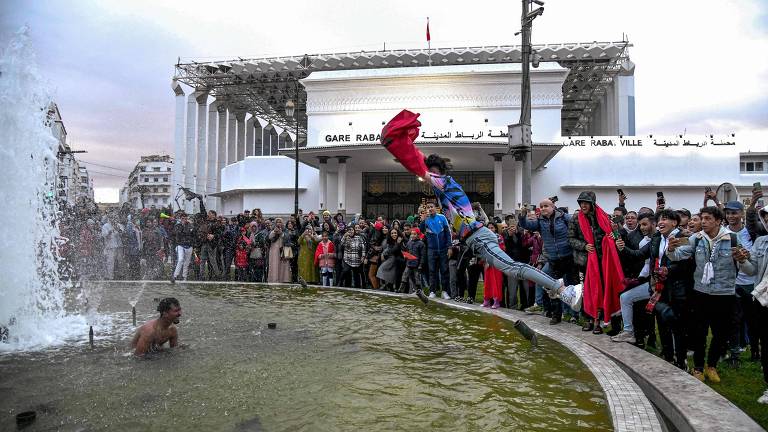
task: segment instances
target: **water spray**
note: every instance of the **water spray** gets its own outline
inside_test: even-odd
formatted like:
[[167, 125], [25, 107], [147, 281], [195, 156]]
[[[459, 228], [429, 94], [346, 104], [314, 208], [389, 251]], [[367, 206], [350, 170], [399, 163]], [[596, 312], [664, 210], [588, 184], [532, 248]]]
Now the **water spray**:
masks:
[[95, 348], [94, 347], [94, 333], [93, 328], [94, 327], [90, 326], [89, 333], [89, 344], [91, 349]]

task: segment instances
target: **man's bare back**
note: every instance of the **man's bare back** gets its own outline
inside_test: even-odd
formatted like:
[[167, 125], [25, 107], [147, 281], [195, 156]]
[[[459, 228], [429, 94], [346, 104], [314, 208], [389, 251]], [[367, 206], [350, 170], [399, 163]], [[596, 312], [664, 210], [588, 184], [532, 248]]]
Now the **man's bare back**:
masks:
[[164, 298], [158, 306], [158, 310], [161, 314], [160, 318], [148, 321], [138, 329], [131, 343], [135, 355], [140, 356], [150, 352], [160, 351], [165, 343], [168, 342], [171, 348], [178, 346], [178, 333], [175, 324], [178, 324], [181, 313], [181, 308], [177, 300], [173, 298]]

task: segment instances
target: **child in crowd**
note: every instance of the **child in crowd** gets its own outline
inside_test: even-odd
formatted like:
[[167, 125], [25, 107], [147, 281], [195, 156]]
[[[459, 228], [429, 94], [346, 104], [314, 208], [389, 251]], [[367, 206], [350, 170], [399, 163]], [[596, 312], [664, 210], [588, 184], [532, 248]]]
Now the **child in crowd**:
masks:
[[333, 286], [334, 277], [333, 276], [336, 263], [336, 256], [333, 242], [329, 238], [329, 231], [323, 231], [321, 240], [316, 249], [315, 254], [315, 264], [320, 270], [321, 282], [322, 286]]

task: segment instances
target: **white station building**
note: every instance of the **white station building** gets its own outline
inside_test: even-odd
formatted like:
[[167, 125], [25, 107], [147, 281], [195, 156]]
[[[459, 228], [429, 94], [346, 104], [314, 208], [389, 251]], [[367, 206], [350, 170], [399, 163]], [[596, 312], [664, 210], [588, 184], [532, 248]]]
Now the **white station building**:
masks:
[[[421, 114], [422, 129], [416, 143], [426, 155], [434, 152], [450, 160], [453, 175], [473, 201], [481, 202], [489, 214], [508, 214], [522, 206], [522, 163], [508, 152], [507, 126], [519, 121], [521, 94], [520, 48], [515, 46], [362, 52], [201, 63], [178, 64], [173, 86], [177, 101], [175, 153], [174, 185], [181, 184], [208, 196], [208, 206], [230, 216], [254, 207], [272, 215], [293, 213], [294, 202], [295, 141], [299, 147], [299, 205], [305, 212], [322, 210], [369, 216], [381, 214], [400, 218], [412, 213], [431, 191], [409, 173], [378, 143], [382, 126], [404, 108]], [[582, 189], [594, 190], [606, 211], [615, 207], [617, 187], [625, 190], [628, 208], [654, 205], [657, 191], [663, 191], [669, 207], [696, 209], [701, 207], [704, 187], [729, 182], [737, 187], [740, 200], [750, 196], [753, 182], [768, 184], [768, 147], [739, 142], [737, 136], [687, 136], [671, 137], [637, 136], [635, 132], [634, 65], [628, 58], [629, 42], [566, 44], [533, 46], [543, 60], [538, 68], [531, 69], [532, 122], [532, 201], [556, 195], [560, 198], [558, 205], [574, 208], [576, 197]], [[287, 117], [284, 108], [288, 99], [296, 103], [298, 123]]]

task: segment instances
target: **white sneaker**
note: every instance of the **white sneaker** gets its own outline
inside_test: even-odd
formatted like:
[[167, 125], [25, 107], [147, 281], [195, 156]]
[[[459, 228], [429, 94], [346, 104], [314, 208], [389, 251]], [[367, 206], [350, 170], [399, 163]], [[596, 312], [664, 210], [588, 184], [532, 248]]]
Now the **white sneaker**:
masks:
[[757, 402], [763, 404], [768, 404], [768, 390], [766, 390], [760, 398], [758, 398]]
[[436, 294], [434, 292], [430, 292], [429, 296], [427, 297], [432, 298], [436, 298]]
[[620, 333], [616, 335], [611, 337], [612, 342], [625, 342], [633, 344], [636, 343], [636, 339], [634, 333], [632, 332], [625, 331], [621, 331]]
[[443, 291], [442, 292], [442, 297], [443, 299], [450, 300], [451, 298], [449, 294], [447, 292]]

